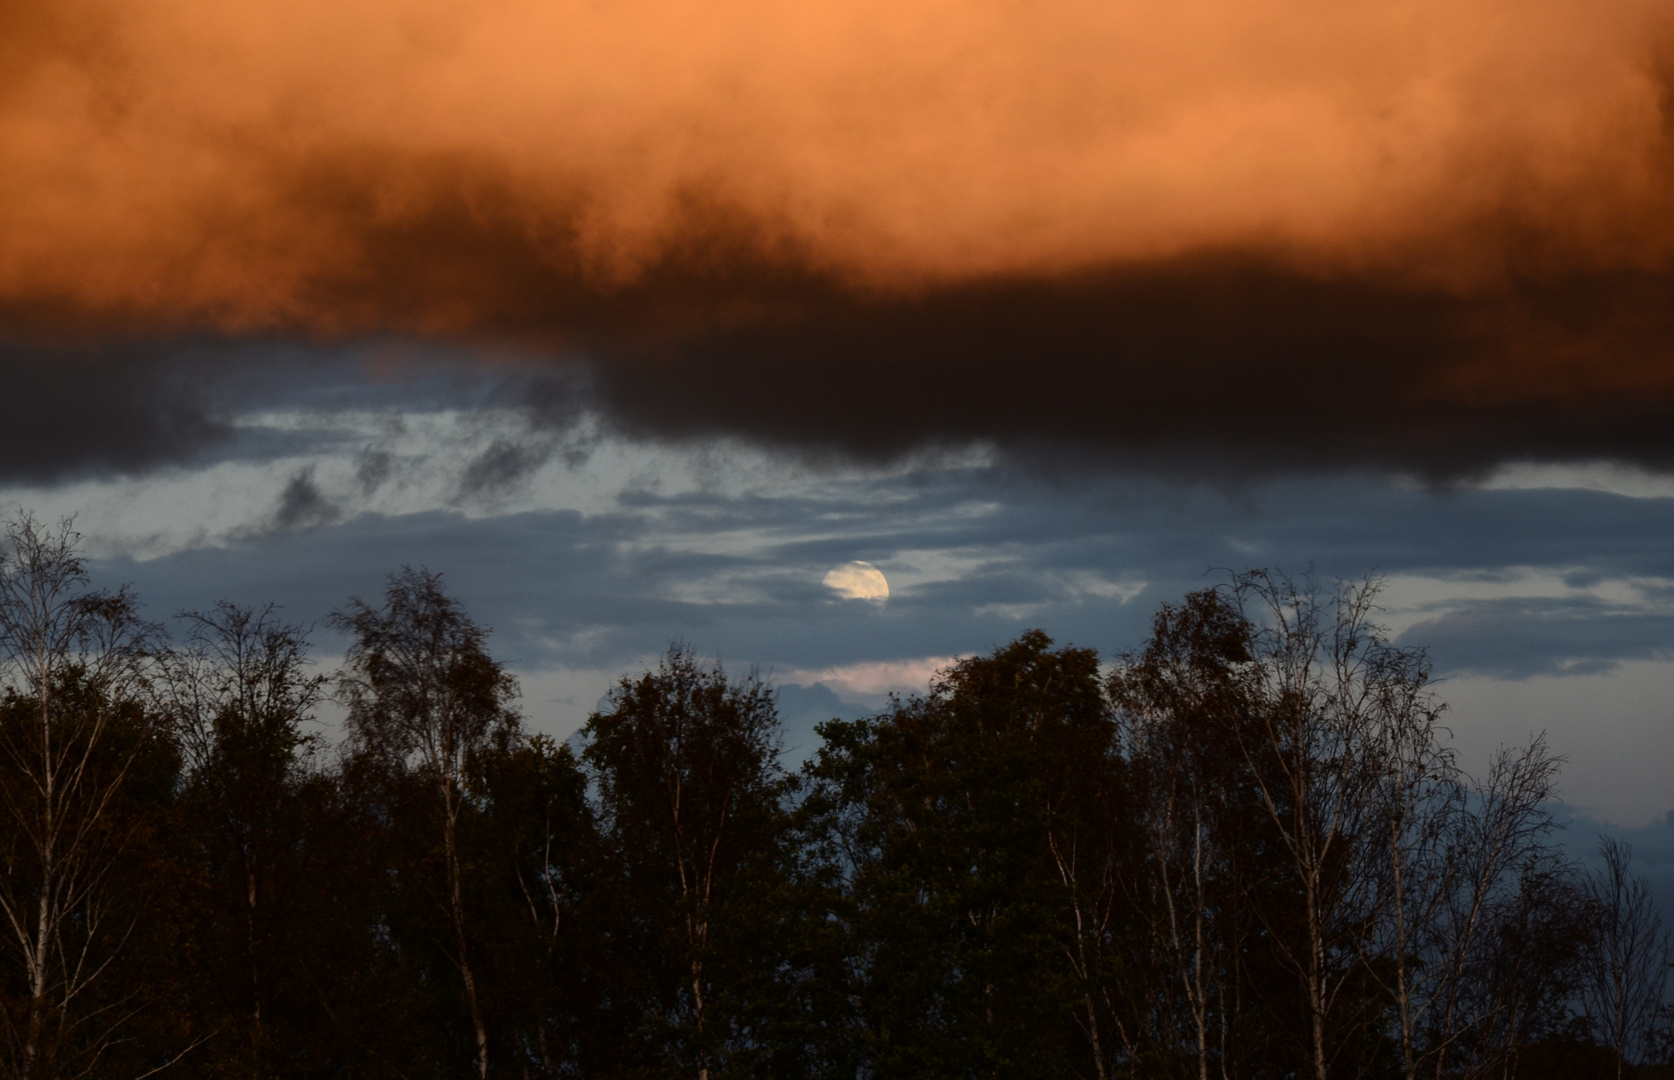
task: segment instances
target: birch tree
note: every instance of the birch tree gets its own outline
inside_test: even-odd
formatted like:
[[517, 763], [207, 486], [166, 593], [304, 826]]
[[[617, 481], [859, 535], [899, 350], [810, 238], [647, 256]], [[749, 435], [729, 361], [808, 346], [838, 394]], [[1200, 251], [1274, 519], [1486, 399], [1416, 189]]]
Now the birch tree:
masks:
[[94, 1073], [124, 1020], [139, 1007], [133, 995], [94, 1005], [95, 989], [133, 928], [133, 914], [113, 892], [112, 876], [133, 830], [116, 812], [126, 781], [157, 730], [142, 701], [152, 629], [140, 620], [128, 593], [92, 591], [71, 522], [48, 526], [25, 514], [7, 525], [0, 561], [0, 678], [3, 682], [0, 722], [0, 804], [6, 835], [0, 866], [0, 945], [18, 989], [4, 1014], [6, 1070], [19, 1078], [76, 1077]]
[[1236, 984], [1246, 897], [1240, 891], [1235, 818], [1252, 809], [1235, 731], [1247, 714], [1243, 671], [1250, 659], [1250, 625], [1213, 589], [1191, 594], [1179, 609], [1165, 604], [1154, 620], [1152, 637], [1141, 655], [1123, 657], [1107, 683], [1118, 725], [1120, 751], [1127, 764], [1132, 824], [1142, 840], [1121, 878], [1128, 902], [1148, 930], [1130, 944], [1157, 957], [1136, 956], [1135, 971], [1153, 971], [1150, 1014], [1171, 1050], [1183, 1046], [1198, 1079], [1236, 1074], [1232, 1041], [1240, 989]]
[[1268, 830], [1281, 852], [1294, 900], [1285, 911], [1263, 911], [1280, 960], [1296, 977], [1307, 1012], [1306, 1057], [1315, 1080], [1329, 1080], [1340, 1057], [1375, 1018], [1360, 987], [1366, 980], [1366, 936], [1376, 923], [1375, 867], [1367, 865], [1380, 827], [1375, 796], [1387, 766], [1381, 735], [1390, 726], [1404, 721], [1390, 713], [1422, 701], [1411, 690], [1425, 678], [1423, 655], [1391, 646], [1372, 621], [1377, 582], [1346, 583], [1322, 597], [1314, 583], [1253, 571], [1235, 580], [1234, 592], [1253, 625], [1252, 656], [1247, 672], [1253, 721], [1239, 729], [1240, 743]]
[[1592, 947], [1582, 970], [1581, 997], [1587, 1018], [1601, 1044], [1613, 1051], [1618, 1080], [1646, 1053], [1664, 1003], [1670, 965], [1674, 960], [1674, 949], [1647, 883], [1631, 871], [1631, 847], [1617, 839], [1600, 839], [1601, 866], [1587, 878], [1586, 889], [1596, 926]]
[[704, 1080], [725, 1060], [732, 986], [748, 963], [736, 953], [749, 929], [729, 922], [730, 901], [771, 849], [782, 823], [783, 776], [778, 763], [779, 727], [773, 689], [753, 674], [732, 680], [719, 665], [701, 665], [684, 645], [673, 644], [656, 669], [621, 681], [609, 696], [609, 707], [588, 719], [584, 757], [597, 787], [602, 825], [620, 865], [622, 916], [639, 923], [644, 938], [661, 946], [639, 961], [648, 969], [667, 968], [667, 983], [648, 987], [649, 1004], [663, 1010], [674, 1044], [651, 1050], [664, 1068], [675, 1064]]
[[[1559, 975], [1546, 962], [1530, 967], [1542, 955], [1516, 926], [1529, 920], [1551, 921], [1564, 905], [1569, 872], [1549, 841], [1555, 826], [1548, 810], [1561, 761], [1549, 753], [1543, 736], [1525, 746], [1497, 751], [1485, 776], [1476, 781], [1461, 773], [1442, 778], [1454, 789], [1450, 797], [1437, 782], [1444, 805], [1436, 809], [1406, 858], [1414, 882], [1395, 911], [1407, 929], [1397, 1000], [1403, 1022], [1404, 1061], [1409, 1078], [1423, 1068], [1433, 1075], [1494, 1076], [1511, 1057], [1526, 1031], [1528, 995], [1541, 993], [1540, 983]], [[1425, 1032], [1424, 1046], [1417, 1045], [1417, 1032]]]
[[473, 948], [475, 932], [466, 901], [466, 855], [461, 846], [462, 816], [472, 809], [472, 783], [479, 758], [497, 742], [519, 741], [522, 726], [513, 705], [517, 692], [515, 680], [486, 652], [486, 634], [443, 589], [440, 575], [407, 568], [390, 576], [381, 609], [356, 600], [332, 617], [333, 626], [353, 636], [339, 684], [356, 750], [398, 771], [409, 771], [429, 790], [437, 813], [437, 836], [442, 866], [440, 901], [449, 937], [445, 950], [460, 979], [475, 1045], [475, 1063], [479, 1078], [487, 1078], [490, 1062], [490, 1040]]
[[[1365, 841], [1369, 850], [1362, 864], [1371, 886], [1368, 932], [1359, 939], [1365, 972], [1381, 985], [1394, 1007], [1394, 1029], [1404, 1077], [1415, 1080], [1429, 1054], [1443, 1052], [1425, 1039], [1436, 1026], [1432, 1012], [1462, 975], [1452, 953], [1469, 956], [1474, 926], [1461, 927], [1447, 921], [1448, 906], [1462, 882], [1460, 836], [1466, 821], [1465, 788], [1450, 749], [1442, 742], [1441, 707], [1428, 690], [1428, 669], [1421, 652], [1395, 653], [1389, 676], [1378, 680], [1373, 696], [1372, 721], [1366, 729], [1367, 753], [1378, 765], [1368, 770], [1372, 825]], [[1497, 885], [1503, 862], [1487, 869], [1489, 887]], [[1463, 931], [1463, 940], [1450, 939], [1448, 931]]]

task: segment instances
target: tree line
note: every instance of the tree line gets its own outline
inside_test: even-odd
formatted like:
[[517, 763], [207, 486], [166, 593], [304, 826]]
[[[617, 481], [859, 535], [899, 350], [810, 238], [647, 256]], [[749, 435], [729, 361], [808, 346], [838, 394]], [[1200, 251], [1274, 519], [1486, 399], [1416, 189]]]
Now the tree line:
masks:
[[[437, 574], [399, 570], [376, 602], [349, 601], [331, 620], [350, 643], [340, 672], [315, 671], [306, 634], [271, 606], [184, 613], [175, 641], [141, 618], [132, 594], [92, 588], [73, 530], [23, 516], [8, 525], [0, 581], [0, 1068], [13, 1077], [422, 1077], [1285, 1078], [1650, 1077], [1669, 1062], [1668, 935], [1625, 847], [1605, 842], [1601, 870], [1585, 871], [1562, 857], [1550, 808], [1559, 764], [1540, 739], [1502, 751], [1476, 776], [1454, 759], [1423, 651], [1397, 646], [1375, 625], [1375, 580], [1325, 586], [1252, 571], [1160, 607], [1141, 648], [1106, 660], [1035, 631], [942, 671], [928, 689], [863, 719], [822, 724], [822, 745], [798, 771], [783, 768], [774, 688], [754, 673], [729, 673], [676, 643], [653, 669], [624, 677], [569, 744], [526, 730], [514, 680]], [[329, 698], [347, 710], [343, 739], [328, 745], [314, 717]]]

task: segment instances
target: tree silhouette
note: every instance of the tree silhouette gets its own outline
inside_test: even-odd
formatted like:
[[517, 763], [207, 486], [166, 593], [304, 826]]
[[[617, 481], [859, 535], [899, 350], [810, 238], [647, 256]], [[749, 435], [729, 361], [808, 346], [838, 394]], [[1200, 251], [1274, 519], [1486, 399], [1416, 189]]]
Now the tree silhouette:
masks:
[[460, 978], [476, 1044], [476, 1068], [481, 1079], [489, 1073], [489, 1037], [472, 957], [474, 934], [466, 904], [465, 853], [461, 848], [462, 817], [472, 810], [470, 787], [481, 758], [496, 742], [520, 738], [520, 720], [512, 705], [517, 692], [515, 681], [485, 650], [486, 634], [442, 588], [440, 575], [408, 568], [390, 577], [381, 609], [356, 600], [332, 617], [333, 626], [354, 636], [338, 686], [347, 706], [355, 751], [400, 776], [407, 773], [430, 792], [437, 815], [436, 834], [442, 862], [441, 903], [450, 933], [446, 951]]
[[703, 665], [679, 643], [672, 645], [655, 670], [619, 681], [605, 710], [592, 714], [584, 730], [584, 759], [597, 786], [601, 828], [620, 871], [615, 883], [622, 929], [649, 947], [623, 958], [646, 973], [637, 990], [653, 1026], [649, 1056], [658, 1070], [688, 1070], [702, 1080], [726, 1063], [748, 1025], [747, 974], [756, 958], [749, 942], [764, 927], [741, 922], [753, 889], [769, 888], [784, 814], [784, 783], [778, 760], [780, 731], [772, 689], [752, 674], [734, 680], [718, 665]]

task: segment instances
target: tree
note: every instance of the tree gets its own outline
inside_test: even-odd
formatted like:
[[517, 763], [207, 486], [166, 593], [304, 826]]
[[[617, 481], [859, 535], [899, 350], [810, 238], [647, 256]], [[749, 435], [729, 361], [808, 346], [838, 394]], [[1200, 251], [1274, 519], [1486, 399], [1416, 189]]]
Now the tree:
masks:
[[808, 770], [808, 831], [836, 860], [844, 895], [834, 908], [847, 926], [869, 1074], [892, 1076], [1098, 1076], [1109, 1070], [1114, 1048], [1105, 1042], [1105, 996], [1112, 988], [1111, 866], [1121, 829], [1110, 784], [1119, 774], [1096, 655], [1087, 649], [1055, 649], [1046, 634], [1034, 630], [989, 655], [968, 658], [938, 675], [928, 696], [899, 701], [878, 718], [821, 725], [825, 743]]
[[1304, 1052], [1316, 1080], [1328, 1080], [1344, 1056], [1354, 1059], [1376, 1051], [1366, 1040], [1379, 1034], [1381, 1002], [1368, 992], [1370, 941], [1379, 920], [1380, 837], [1390, 826], [1380, 800], [1390, 770], [1402, 768], [1393, 752], [1432, 727], [1434, 706], [1425, 691], [1429, 666], [1421, 651], [1393, 647], [1372, 621], [1377, 582], [1343, 583], [1323, 598], [1312, 581], [1295, 582], [1281, 575], [1255, 570], [1234, 580], [1232, 592], [1252, 624], [1251, 660], [1244, 674], [1254, 721], [1236, 729], [1266, 828], [1281, 854], [1290, 899], [1279, 908], [1259, 908], [1277, 955], [1296, 978], [1308, 1020]]
[[1662, 1006], [1674, 950], [1646, 881], [1631, 872], [1631, 847], [1613, 838], [1600, 838], [1600, 855], [1604, 865], [1585, 879], [1596, 930], [1584, 963], [1581, 996], [1586, 1016], [1600, 1042], [1614, 1053], [1618, 1080], [1633, 1061], [1642, 1060], [1653, 1039]]
[[517, 693], [516, 681], [485, 651], [486, 634], [443, 589], [440, 575], [407, 568], [390, 576], [381, 609], [355, 599], [332, 617], [332, 626], [353, 636], [340, 681], [355, 752], [400, 776], [410, 773], [429, 794], [438, 815], [435, 834], [442, 862], [441, 905], [449, 934], [445, 952], [460, 978], [475, 1045], [475, 1065], [480, 1078], [489, 1072], [489, 1037], [473, 957], [473, 936], [466, 900], [465, 852], [461, 848], [462, 817], [472, 808], [470, 787], [482, 756], [497, 745], [521, 740], [521, 724], [512, 703]]
[[[1406, 1075], [1414, 1078], [1423, 1064], [1436, 1075], [1497, 1076], [1515, 1059], [1518, 1045], [1548, 1021], [1569, 969], [1565, 943], [1577, 940], [1575, 933], [1551, 933], [1574, 923], [1577, 909], [1571, 871], [1550, 843], [1555, 824], [1548, 811], [1561, 761], [1550, 754], [1541, 736], [1524, 747], [1497, 751], [1485, 778], [1474, 782], [1456, 769], [1449, 755], [1413, 753], [1395, 762], [1426, 767], [1393, 773], [1384, 790], [1384, 816], [1388, 830], [1385, 923], [1395, 930], [1383, 941], [1393, 958], [1395, 996]], [[1394, 801], [1401, 790], [1410, 793], [1409, 803]], [[1402, 804], [1411, 808], [1403, 817], [1395, 812]]]
[[121, 1025], [139, 1006], [133, 995], [95, 1003], [97, 985], [132, 932], [135, 917], [115, 894], [114, 877], [138, 825], [122, 813], [127, 786], [148, 755], [160, 752], [160, 728], [142, 700], [153, 629], [139, 619], [129, 594], [92, 591], [71, 522], [48, 528], [26, 514], [6, 526], [7, 551], [0, 555], [0, 774], [5, 846], [0, 851], [0, 935], [6, 960], [5, 1063], [9, 1073], [22, 1078], [83, 1076], [95, 1071]]
[[592, 715], [586, 724], [583, 757], [597, 788], [600, 824], [620, 872], [615, 891], [621, 933], [645, 949], [623, 960], [646, 974], [637, 996], [655, 1026], [650, 1051], [652, 1068], [692, 1072], [704, 1080], [744, 1043], [752, 1011], [744, 990], [758, 958], [751, 942], [766, 926], [742, 920], [751, 896], [774, 875], [784, 822], [785, 781], [778, 762], [780, 733], [773, 689], [754, 674], [732, 680], [719, 664], [701, 665], [687, 647], [676, 642], [653, 670], [622, 680], [610, 694], [608, 708]]
[[[1431, 1025], [1431, 1012], [1455, 984], [1446, 977], [1459, 973], [1455, 962], [1471, 955], [1477, 916], [1515, 851], [1494, 849], [1470, 885], [1479, 886], [1476, 904], [1461, 927], [1443, 920], [1444, 905], [1455, 896], [1458, 826], [1464, 823], [1464, 788], [1451, 751], [1440, 740], [1441, 707], [1428, 689], [1428, 664], [1421, 651], [1389, 649], [1375, 630], [1371, 644], [1371, 721], [1367, 728], [1370, 788], [1363, 795], [1370, 804], [1370, 832], [1363, 838], [1368, 850], [1361, 871], [1369, 878], [1369, 923], [1359, 945], [1366, 974], [1382, 987], [1392, 1004], [1397, 1050], [1405, 1080], [1416, 1080], [1427, 1049], [1423, 1036]], [[1445, 1055], [1446, 1037], [1435, 1051]], [[1444, 944], [1447, 929], [1458, 933]], [[1450, 956], [1436, 956], [1453, 945]]]
[[[1567, 900], [1564, 867], [1550, 844], [1553, 822], [1547, 810], [1559, 765], [1541, 740], [1497, 754], [1484, 782], [1476, 785], [1459, 769], [1445, 740], [1424, 650], [1394, 646], [1372, 620], [1379, 581], [1340, 583], [1325, 596], [1313, 583], [1260, 571], [1235, 578], [1229, 592], [1248, 628], [1249, 660], [1235, 665], [1233, 702], [1248, 715], [1228, 729], [1243, 755], [1245, 777], [1277, 861], [1262, 874], [1284, 888], [1252, 904], [1273, 954], [1296, 980], [1306, 1011], [1306, 1055], [1317, 1080], [1350, 1066], [1361, 1070], [1392, 1051], [1404, 1076], [1484, 1075], [1508, 1067], [1522, 1038], [1557, 998], [1567, 961], [1524, 931], [1534, 924], [1561, 925]], [[1237, 787], [1227, 777], [1213, 787], [1223, 792]]]
[[1572, 1011], [1584, 958], [1591, 947], [1594, 928], [1583, 886], [1574, 867], [1547, 850], [1517, 866], [1514, 880], [1485, 907], [1477, 940], [1459, 977], [1452, 979], [1458, 1002], [1447, 1027], [1439, 1026], [1432, 1038], [1431, 1075], [1457, 1075], [1471, 1080], [1515, 1076], [1535, 1080], [1545, 1076], [1570, 1080], [1585, 1073], [1577, 1068], [1552, 1067], [1551, 1053], [1598, 1048], [1576, 1046], [1577, 1025]]
[[1244, 876], [1253, 877], [1244, 848], [1245, 823], [1260, 812], [1239, 751], [1239, 725], [1249, 720], [1243, 675], [1251, 658], [1252, 627], [1218, 589], [1192, 592], [1179, 608], [1164, 604], [1152, 622], [1152, 636], [1141, 653], [1120, 657], [1107, 684], [1115, 713], [1120, 751], [1128, 769], [1130, 821], [1142, 842], [1134, 856], [1116, 869], [1122, 895], [1145, 931], [1126, 938], [1136, 986], [1143, 994], [1139, 1015], [1126, 1026], [1141, 1029], [1150, 1051], [1169, 1058], [1182, 1052], [1200, 1080], [1238, 1072], [1232, 1057], [1249, 1055], [1237, 1036], [1251, 900]]
[[[166, 652], [157, 683], [185, 765], [181, 834], [196, 872], [186, 880], [202, 882], [206, 914], [194, 931], [206, 970], [198, 971], [200, 1008], [219, 1031], [229, 1024], [244, 1029], [244, 1038], [224, 1037], [211, 1049], [243, 1061], [243, 1068], [257, 1078], [272, 1075], [275, 1055], [293, 1046], [303, 1033], [274, 1015], [300, 962], [296, 937], [309, 877], [319, 873], [319, 832], [328, 827], [332, 785], [311, 765], [318, 737], [305, 730], [325, 692], [326, 676], [308, 673], [307, 639], [300, 627], [280, 622], [273, 604], [255, 611], [224, 602], [212, 611], [183, 614], [191, 629], [184, 645]], [[271, 1037], [277, 1020], [282, 1035]]]
[[607, 997], [610, 961], [600, 931], [606, 924], [593, 904], [597, 880], [606, 870], [592, 813], [586, 798], [587, 781], [570, 746], [539, 733], [526, 742], [498, 746], [483, 758], [478, 783], [484, 812], [474, 816], [467, 838], [481, 856], [474, 865], [492, 934], [483, 943], [491, 983], [489, 998], [502, 1020], [498, 1041], [503, 1061], [515, 1061], [526, 1078], [544, 1080], [593, 1071], [610, 1057], [589, 1053], [602, 1036], [598, 1003]]
[[1360, 1076], [1442, 1080], [1625, 1074], [1663, 1047], [1670, 940], [1624, 846], [1605, 843], [1602, 870], [1586, 876], [1556, 851], [1549, 809], [1560, 764], [1541, 739], [1499, 752], [1478, 779], [1454, 761], [1423, 651], [1397, 646], [1374, 624], [1376, 580], [1321, 587], [1257, 571], [1159, 608], [1144, 646], [1104, 667], [1093, 650], [1057, 646], [1040, 630], [939, 671], [928, 690], [865, 718], [820, 725], [824, 744], [796, 778], [782, 773], [775, 690], [753, 672], [737, 677], [675, 643], [653, 668], [621, 679], [572, 744], [523, 733], [512, 679], [436, 574], [394, 573], [376, 607], [353, 599], [332, 622], [351, 639], [337, 687], [348, 710], [346, 743], [327, 760], [308, 727], [329, 681], [310, 670], [305, 635], [269, 607], [188, 613], [186, 641], [162, 650], [126, 594], [90, 590], [71, 527], [10, 526], [0, 570], [0, 1074], [45, 1080], [174, 1072], [206, 1077], [673, 1076], [1254, 1080]]

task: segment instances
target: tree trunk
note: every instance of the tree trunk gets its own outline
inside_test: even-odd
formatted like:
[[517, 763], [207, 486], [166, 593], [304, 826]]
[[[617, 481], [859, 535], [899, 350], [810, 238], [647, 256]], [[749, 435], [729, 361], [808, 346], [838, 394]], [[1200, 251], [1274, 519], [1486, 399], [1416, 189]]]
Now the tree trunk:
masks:
[[460, 797], [451, 780], [444, 780], [445, 804], [444, 841], [451, 919], [453, 926], [458, 967], [461, 975], [477, 1048], [477, 1069], [480, 1080], [486, 1080], [488, 1072], [488, 1038], [480, 1006], [475, 977], [468, 958], [465, 912], [462, 891], [462, 876], [457, 853], [457, 823]]

